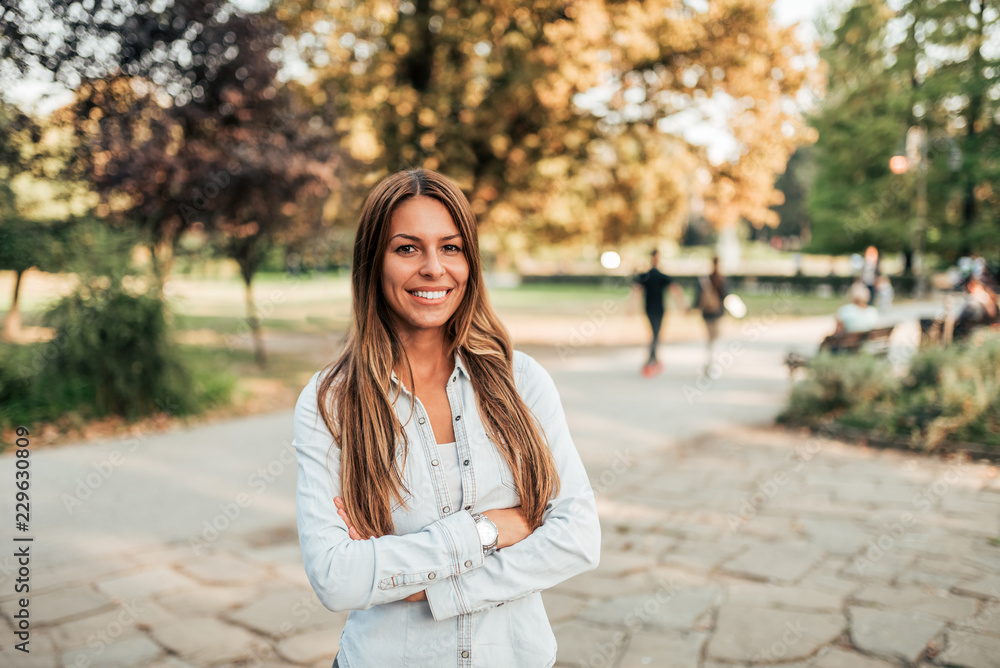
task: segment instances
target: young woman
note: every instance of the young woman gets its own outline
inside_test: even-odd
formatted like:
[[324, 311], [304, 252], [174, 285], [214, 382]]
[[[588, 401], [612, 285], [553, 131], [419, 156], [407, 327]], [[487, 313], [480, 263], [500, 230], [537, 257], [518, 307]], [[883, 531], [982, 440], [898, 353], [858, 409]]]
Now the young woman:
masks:
[[556, 645], [539, 592], [598, 564], [600, 531], [592, 489], [569, 432], [558, 393], [549, 374], [531, 357], [512, 349], [509, 336], [493, 310], [483, 283], [475, 218], [468, 200], [451, 181], [427, 169], [392, 174], [374, 187], [361, 212], [352, 266], [353, 319], [345, 350], [336, 362], [311, 378], [295, 409], [294, 438], [299, 470], [297, 498], [298, 531], [307, 576], [320, 599], [330, 610], [351, 610], [334, 664], [340, 668], [547, 667], [555, 663]]

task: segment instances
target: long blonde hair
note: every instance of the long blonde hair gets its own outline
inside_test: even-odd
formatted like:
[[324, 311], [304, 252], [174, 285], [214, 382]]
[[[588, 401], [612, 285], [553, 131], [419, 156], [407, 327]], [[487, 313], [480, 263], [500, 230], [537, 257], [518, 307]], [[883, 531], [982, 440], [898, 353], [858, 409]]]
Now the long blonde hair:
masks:
[[401, 341], [390, 320], [390, 308], [381, 289], [381, 275], [393, 211], [408, 199], [419, 196], [434, 198], [445, 206], [459, 230], [470, 272], [463, 300], [444, 327], [449, 356], [459, 351], [471, 378], [481, 419], [490, 437], [512, 470], [525, 519], [533, 529], [541, 524], [547, 503], [559, 491], [558, 475], [541, 427], [516, 390], [513, 374], [513, 348], [507, 332], [490, 303], [483, 281], [475, 216], [466, 197], [450, 180], [431, 170], [417, 169], [398, 172], [385, 178], [375, 186], [362, 207], [353, 253], [352, 280], [353, 307], [352, 322], [344, 352], [319, 382], [318, 410], [340, 449], [340, 487], [351, 523], [362, 535], [379, 536], [393, 533], [392, 502], [403, 502], [406, 489], [403, 476], [407, 440], [394, 406], [400, 389], [392, 390], [391, 373], [401, 363], [409, 366]]

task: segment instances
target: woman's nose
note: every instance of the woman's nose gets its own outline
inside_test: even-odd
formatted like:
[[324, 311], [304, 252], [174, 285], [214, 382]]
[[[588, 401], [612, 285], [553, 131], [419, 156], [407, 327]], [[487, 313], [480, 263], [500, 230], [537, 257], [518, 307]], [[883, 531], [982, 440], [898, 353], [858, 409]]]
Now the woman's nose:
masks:
[[443, 268], [439, 260], [437, 253], [433, 251], [425, 254], [425, 260], [421, 268], [421, 274], [427, 276], [440, 276], [443, 272]]

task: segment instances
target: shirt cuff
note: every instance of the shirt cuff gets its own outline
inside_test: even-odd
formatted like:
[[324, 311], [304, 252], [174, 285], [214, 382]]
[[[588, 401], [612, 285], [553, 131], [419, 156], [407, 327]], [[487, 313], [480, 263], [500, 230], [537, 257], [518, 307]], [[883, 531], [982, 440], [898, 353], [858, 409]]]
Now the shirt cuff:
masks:
[[457, 576], [452, 576], [425, 589], [425, 593], [433, 618], [438, 622], [468, 612], [468, 607], [462, 595]]
[[459, 575], [483, 565], [484, 559], [482, 544], [476, 524], [470, 512], [463, 510], [439, 521], [451, 543], [454, 562], [454, 574]]
[[462, 511], [440, 521], [452, 544], [456, 558], [455, 567], [455, 575], [447, 578], [426, 588], [425, 592], [434, 619], [440, 621], [468, 612], [468, 607], [460, 588], [458, 576], [483, 565], [485, 559], [481, 541], [475, 521], [469, 511]]

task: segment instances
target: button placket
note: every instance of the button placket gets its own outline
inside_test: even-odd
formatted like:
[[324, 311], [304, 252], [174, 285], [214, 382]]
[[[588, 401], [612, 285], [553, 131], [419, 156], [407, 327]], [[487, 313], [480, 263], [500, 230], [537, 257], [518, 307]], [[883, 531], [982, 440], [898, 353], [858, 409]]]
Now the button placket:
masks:
[[[466, 426], [470, 420], [461, 420], [464, 411], [456, 411], [453, 416], [456, 439], [456, 445], [461, 463], [461, 474], [463, 497], [462, 501], [466, 510], [470, 510], [476, 504], [476, 488], [474, 472], [471, 462], [471, 450], [469, 436]], [[448, 387], [449, 398], [453, 406], [463, 406], [462, 393], [462, 387], [459, 383], [454, 388], [454, 399], [452, 396], [453, 386]]]
[[440, 464], [436, 440], [425, 409], [419, 400], [414, 394], [413, 401], [418, 414], [417, 423], [417, 429], [426, 459], [430, 465], [428, 473], [432, 481], [437, 505], [443, 514], [449, 514], [452, 501], [449, 496], [448, 487], [443, 468]]

